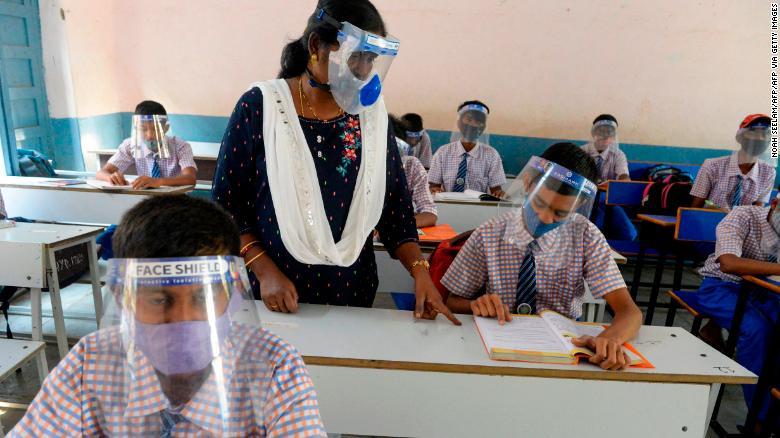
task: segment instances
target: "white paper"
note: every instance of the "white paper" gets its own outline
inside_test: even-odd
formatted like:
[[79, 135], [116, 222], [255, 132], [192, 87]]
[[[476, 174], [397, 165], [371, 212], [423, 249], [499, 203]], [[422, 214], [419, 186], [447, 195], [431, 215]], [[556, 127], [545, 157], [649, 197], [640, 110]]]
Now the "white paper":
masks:
[[489, 350], [496, 349], [532, 351], [563, 353], [568, 353], [561, 341], [544, 320], [536, 317], [526, 317], [516, 316], [510, 321], [501, 326], [496, 318], [474, 317], [475, 321], [484, 340]]
[[435, 200], [467, 201], [479, 201], [481, 195], [485, 194], [479, 191], [471, 190], [466, 190], [463, 192], [440, 192], [435, 194]]

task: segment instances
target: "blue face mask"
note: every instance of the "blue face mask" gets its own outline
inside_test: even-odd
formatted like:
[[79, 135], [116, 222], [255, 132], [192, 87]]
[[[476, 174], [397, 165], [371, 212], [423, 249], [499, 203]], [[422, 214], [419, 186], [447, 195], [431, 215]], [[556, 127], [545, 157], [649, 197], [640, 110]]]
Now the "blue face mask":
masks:
[[551, 231], [567, 222], [565, 221], [555, 221], [549, 224], [543, 223], [535, 211], [531, 206], [529, 202], [526, 202], [523, 207], [523, 215], [527, 231], [535, 238], [538, 238], [550, 231]]

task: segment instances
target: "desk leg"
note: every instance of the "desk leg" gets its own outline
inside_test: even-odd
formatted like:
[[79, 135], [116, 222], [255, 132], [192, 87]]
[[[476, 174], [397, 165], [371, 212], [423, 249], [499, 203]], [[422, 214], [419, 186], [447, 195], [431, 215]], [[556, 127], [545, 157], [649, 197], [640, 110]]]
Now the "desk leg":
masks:
[[100, 319], [102, 316], [102, 298], [100, 285], [99, 272], [97, 261], [97, 251], [95, 239], [94, 238], [89, 241], [89, 246], [88, 250], [89, 256], [89, 266], [95, 311], [97, 327], [100, 328]]
[[48, 249], [49, 267], [49, 278], [48, 285], [50, 293], [52, 310], [55, 325], [55, 329], [58, 347], [60, 355], [60, 359], [64, 358], [68, 351], [67, 334], [65, 326], [64, 316], [60, 292], [58, 275], [56, 267], [55, 250], [51, 248]]
[[40, 288], [30, 288], [31, 306], [31, 332], [32, 340], [37, 341], [43, 341], [42, 326], [42, 293]]
[[48, 365], [46, 357], [46, 346], [37, 354], [36, 360], [38, 373], [40, 384], [43, 385], [45, 379], [48, 374], [49, 368], [48, 370]]
[[[631, 287], [630, 294], [633, 300], [637, 301], [638, 291], [640, 285], [643, 267], [645, 259], [645, 255], [647, 246], [642, 240], [641, 233], [640, 235], [639, 252], [637, 256], [634, 268], [634, 272]], [[640, 229], [640, 234], [642, 229], [644, 229], [644, 225]]]
[[666, 248], [661, 248], [658, 259], [658, 263], [656, 266], [654, 278], [648, 305], [644, 325], [652, 325], [654, 313], [659, 292], [663, 273], [665, 268], [666, 252]]
[[[684, 259], [680, 251], [679, 253], [678, 251], [675, 267], [673, 285], [673, 290], [678, 291], [681, 289], [682, 277], [684, 266]], [[668, 310], [667, 315], [665, 326], [670, 327], [673, 325], [677, 308], [675, 300], [671, 300]]]

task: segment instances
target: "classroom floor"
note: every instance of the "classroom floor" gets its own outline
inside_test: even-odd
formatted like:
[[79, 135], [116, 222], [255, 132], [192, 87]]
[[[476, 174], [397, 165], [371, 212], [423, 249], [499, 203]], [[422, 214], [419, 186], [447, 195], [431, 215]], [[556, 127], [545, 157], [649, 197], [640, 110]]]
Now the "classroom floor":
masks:
[[[7, 433], [25, 413], [21, 410], [8, 408], [1, 402], [29, 404], [39, 389], [35, 363], [31, 362], [23, 366], [21, 370], [0, 383], [0, 422]], [[72, 345], [82, 336], [96, 329], [95, 321], [88, 316], [94, 314], [91, 286], [87, 284], [74, 284], [62, 290], [62, 298], [69, 340]], [[729, 432], [737, 432], [736, 424], [743, 424], [746, 414], [746, 409], [740, 386], [727, 386], [719, 417], [721, 423]], [[30, 303], [29, 294], [25, 293], [17, 296], [12, 303], [9, 317], [12, 330], [21, 338], [29, 338], [30, 328]], [[43, 327], [44, 335], [48, 343], [46, 350], [49, 367], [53, 368], [58, 360], [57, 350], [48, 294], [43, 294], [44, 322]], [[389, 294], [379, 293], [373, 306], [379, 308], [396, 308]], [[692, 319], [683, 311], [678, 311], [675, 324], [690, 330]], [[699, 284], [699, 279], [693, 270], [686, 269], [682, 284]], [[665, 324], [666, 309], [657, 308], [652, 322], [657, 325]], [[640, 288], [638, 300], [647, 300], [650, 292], [648, 288]], [[633, 270], [629, 267], [622, 267], [625, 279], [632, 278]], [[665, 275], [664, 282], [671, 283], [671, 270], [667, 270], [669, 275]], [[643, 276], [643, 281], [651, 281], [650, 275], [647, 271]], [[666, 296], [662, 295], [659, 301], [664, 302], [668, 301]], [[707, 437], [716, 437], [710, 430]], [[0, 324], [4, 324], [4, 320], [0, 316]]]

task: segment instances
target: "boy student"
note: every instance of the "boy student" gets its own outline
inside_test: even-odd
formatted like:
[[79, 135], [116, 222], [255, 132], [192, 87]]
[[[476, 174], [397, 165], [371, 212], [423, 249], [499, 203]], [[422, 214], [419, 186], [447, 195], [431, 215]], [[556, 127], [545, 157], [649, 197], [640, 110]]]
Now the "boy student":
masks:
[[407, 113], [401, 117], [401, 121], [406, 125], [405, 140], [411, 147], [411, 154], [421, 162], [425, 169], [429, 169], [431, 165], [432, 154], [431, 141], [429, 135], [424, 129], [422, 117], [418, 114], [414, 113]]
[[446, 303], [454, 312], [471, 313], [478, 316], [497, 317], [500, 324], [511, 321], [513, 313], [532, 314], [549, 308], [570, 318], [580, 318], [586, 281], [594, 297], [605, 299], [616, 313], [612, 325], [596, 338], [586, 337], [575, 340], [575, 345], [589, 347], [597, 353], [589, 360], [605, 369], [623, 369], [628, 362], [621, 345], [635, 336], [641, 324], [641, 313], [631, 298], [603, 235], [587, 218], [597, 191], [595, 164], [585, 151], [571, 143], [558, 143], [551, 146], [539, 157], [532, 157], [510, 189], [520, 187], [519, 193], [509, 199], [521, 199], [522, 206], [492, 219], [475, 230], [458, 254], [440, 282], [451, 292]]
[[97, 174], [96, 178], [117, 185], [129, 185], [123, 174], [131, 164], [135, 164], [138, 176], [131, 184], [134, 189], [155, 188], [153, 187], [192, 185], [196, 184], [196, 173], [197, 169], [190, 144], [175, 136], [166, 136], [170, 127], [166, 111], [162, 105], [153, 101], [143, 101], [137, 105], [133, 118], [132, 135], [120, 144], [117, 151]]
[[[704, 160], [692, 187], [690, 193], [694, 198], [691, 206], [699, 208], [704, 206], [707, 199], [716, 206], [726, 210], [742, 205], [765, 205], [769, 200], [777, 172], [774, 167], [778, 163], [768, 155], [771, 119], [765, 114], [752, 114], [743, 119], [736, 134], [736, 140], [741, 149], [728, 156]], [[769, 164], [766, 160], [775, 162]]]
[[402, 139], [406, 134], [409, 126], [407, 122], [402, 119], [398, 119], [390, 115], [397, 141], [409, 192], [412, 196], [412, 200], [417, 228], [429, 227], [436, 225], [437, 215], [437, 209], [434, 202], [433, 197], [428, 187], [428, 174], [418, 158], [411, 154], [413, 151], [408, 143]]
[[[769, 207], [759, 206], [736, 206], [717, 226], [715, 252], [709, 256], [700, 272], [704, 278], [697, 292], [676, 292], [684, 301], [710, 320], [701, 331], [702, 338], [717, 346], [723, 344], [721, 328], [730, 329], [741, 285], [741, 275], [780, 275], [780, 266], [777, 262], [780, 249], [780, 212], [776, 198]], [[743, 317], [736, 352], [738, 362], [757, 375], [761, 373], [767, 357], [769, 341], [774, 326], [780, 317], [780, 296], [772, 293], [751, 293]], [[743, 385], [743, 391], [747, 404], [752, 403], [756, 385]], [[760, 418], [765, 418], [770, 396], [768, 392], [764, 396]], [[773, 357], [776, 364], [780, 357]]]
[[485, 104], [477, 100], [463, 102], [458, 108], [457, 131], [452, 135], [455, 141], [439, 148], [433, 157], [429, 175], [430, 190], [434, 193], [441, 192], [462, 192], [468, 189], [490, 194], [502, 198], [505, 194], [501, 186], [506, 183], [506, 179], [501, 158], [496, 150], [487, 144], [486, 128], [489, 109]]
[[629, 172], [625, 153], [620, 150], [617, 133], [618, 123], [614, 116], [607, 114], [600, 114], [593, 122], [591, 130], [592, 141], [588, 142], [584, 147], [585, 151], [593, 158], [596, 164], [598, 182], [610, 180], [629, 180]]
[[210, 202], [182, 195], [147, 199], [126, 212], [114, 236], [116, 257], [108, 263], [106, 310], [99, 330], [82, 338], [49, 375], [28, 410], [8, 436], [15, 437], [72, 436], [326, 436], [320, 419], [316, 394], [304, 362], [294, 348], [260, 326], [251, 297], [251, 290], [240, 254], [239, 232], [229, 214]]

